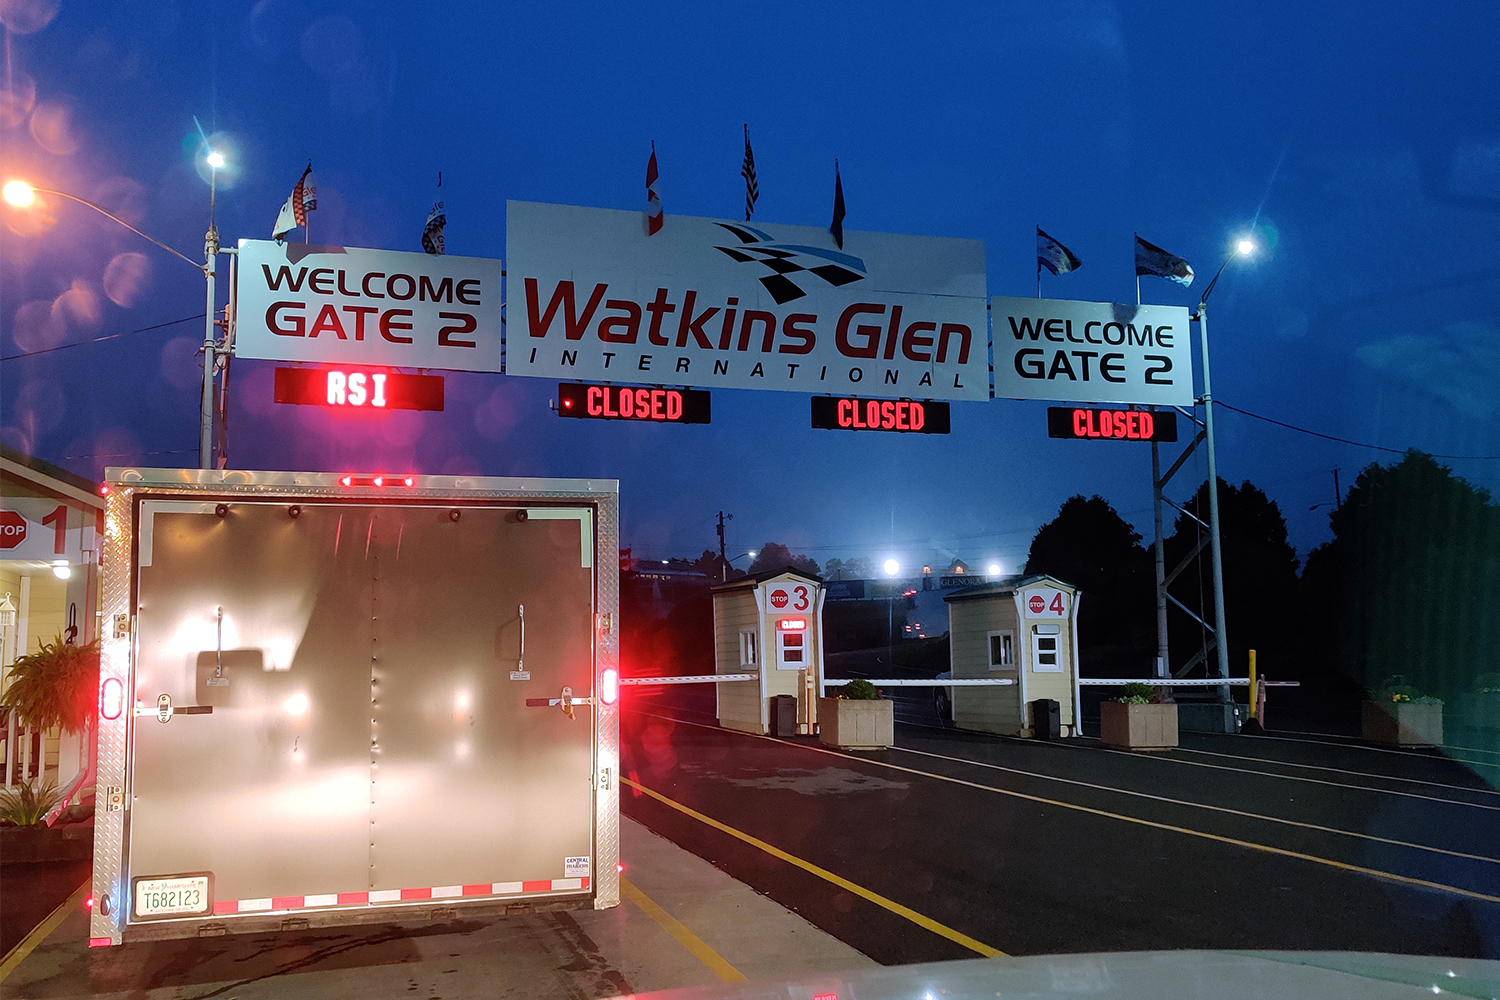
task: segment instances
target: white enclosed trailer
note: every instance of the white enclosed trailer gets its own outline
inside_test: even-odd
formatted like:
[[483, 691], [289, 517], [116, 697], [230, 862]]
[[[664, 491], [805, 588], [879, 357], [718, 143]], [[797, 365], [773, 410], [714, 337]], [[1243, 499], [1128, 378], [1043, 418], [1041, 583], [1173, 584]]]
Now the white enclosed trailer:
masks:
[[618, 904], [618, 487], [615, 481], [189, 470], [110, 469], [103, 554], [103, 643], [91, 945], [135, 940], [471, 915], [548, 907], [610, 907]]

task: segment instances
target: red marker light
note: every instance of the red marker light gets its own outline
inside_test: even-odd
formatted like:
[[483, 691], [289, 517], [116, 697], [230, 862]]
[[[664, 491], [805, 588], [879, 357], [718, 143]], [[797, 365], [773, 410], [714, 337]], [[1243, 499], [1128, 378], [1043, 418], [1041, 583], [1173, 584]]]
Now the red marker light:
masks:
[[372, 481], [374, 486], [379, 487], [384, 485], [383, 477], [376, 476]]
[[618, 671], [613, 668], [606, 668], [601, 672], [599, 682], [599, 698], [603, 704], [612, 705], [616, 702], [619, 694], [619, 678]]
[[107, 720], [114, 720], [119, 718], [122, 713], [123, 705], [123, 683], [120, 678], [110, 677], [105, 679], [101, 687], [100, 704], [100, 712], [102, 717]]
[[85, 900], [85, 908], [92, 910], [95, 904], [95, 898], [91, 895]]
[[404, 485], [411, 488], [414, 484], [414, 477], [406, 477], [404, 480]]
[[352, 485], [353, 477], [349, 476], [343, 476], [340, 481], [342, 485], [347, 487]]
[[102, 485], [100, 488], [100, 495], [108, 495], [109, 491], [109, 487], [106, 485]]

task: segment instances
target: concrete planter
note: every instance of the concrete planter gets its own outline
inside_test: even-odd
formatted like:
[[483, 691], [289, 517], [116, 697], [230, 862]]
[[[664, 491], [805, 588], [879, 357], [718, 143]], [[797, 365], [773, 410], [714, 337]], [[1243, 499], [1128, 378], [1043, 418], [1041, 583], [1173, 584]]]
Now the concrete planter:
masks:
[[1424, 704], [1407, 702], [1395, 703], [1366, 701], [1362, 706], [1362, 734], [1365, 739], [1393, 746], [1441, 746], [1443, 742], [1443, 706], [1439, 703]]
[[821, 697], [818, 702], [819, 740], [825, 743], [851, 749], [881, 749], [894, 746], [893, 702], [883, 699], [865, 701]]
[[1163, 749], [1178, 746], [1178, 706], [1174, 704], [1127, 704], [1111, 701], [1101, 702], [1101, 739], [1108, 745], [1129, 749]]
[[39, 824], [31, 827], [0, 827], [0, 864], [13, 864], [81, 860], [91, 858], [93, 853], [93, 825], [52, 828]]

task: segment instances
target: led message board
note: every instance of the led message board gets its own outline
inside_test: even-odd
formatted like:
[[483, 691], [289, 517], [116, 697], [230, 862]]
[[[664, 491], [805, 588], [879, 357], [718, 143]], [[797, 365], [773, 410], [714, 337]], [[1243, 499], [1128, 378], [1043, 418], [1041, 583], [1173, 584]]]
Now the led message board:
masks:
[[652, 388], [574, 383], [560, 383], [558, 389], [558, 412], [560, 416], [593, 419], [628, 420], [651, 423], [706, 424], [711, 421], [711, 393], [701, 390]]
[[950, 405], [946, 402], [902, 400], [898, 401], [844, 397], [813, 396], [811, 400], [811, 427], [815, 429], [869, 430], [911, 433], [946, 434], [950, 433]]
[[293, 368], [277, 367], [274, 373], [274, 402], [307, 405], [318, 405], [336, 409], [363, 409], [367, 410], [400, 409], [441, 411], [444, 407], [444, 381], [441, 376], [415, 375], [373, 370]]
[[1048, 407], [1048, 437], [1056, 438], [1101, 440], [1126, 440], [1172, 442], [1177, 441], [1177, 413], [1170, 411], [1121, 410], [1055, 407]]

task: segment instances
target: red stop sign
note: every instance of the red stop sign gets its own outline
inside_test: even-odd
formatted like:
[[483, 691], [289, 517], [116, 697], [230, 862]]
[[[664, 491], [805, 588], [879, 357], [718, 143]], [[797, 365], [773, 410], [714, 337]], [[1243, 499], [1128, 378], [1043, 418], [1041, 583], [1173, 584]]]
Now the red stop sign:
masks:
[[789, 594], [784, 590], [778, 589], [771, 592], [770, 598], [772, 606], [778, 610], [786, 608], [789, 602]]
[[0, 512], [0, 549], [10, 549], [16, 547], [25, 540], [27, 529], [26, 521], [22, 515], [15, 511], [6, 510]]
[[1044, 597], [1039, 594], [1033, 594], [1029, 599], [1028, 604], [1030, 611], [1034, 614], [1041, 614], [1046, 608], [1046, 602]]

